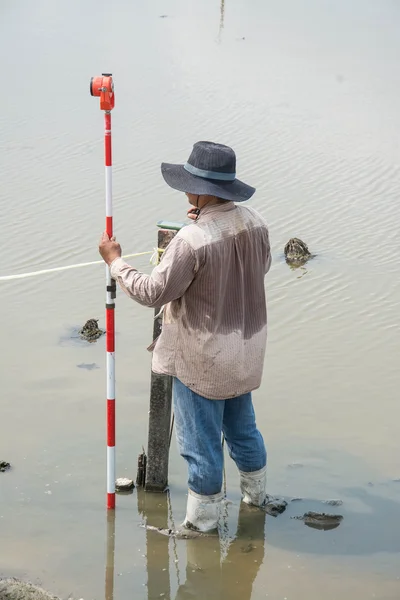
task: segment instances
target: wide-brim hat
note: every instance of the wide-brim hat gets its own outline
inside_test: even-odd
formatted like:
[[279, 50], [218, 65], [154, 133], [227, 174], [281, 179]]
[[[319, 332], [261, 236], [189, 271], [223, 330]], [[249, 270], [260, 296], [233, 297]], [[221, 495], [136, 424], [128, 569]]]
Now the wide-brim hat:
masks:
[[208, 195], [215, 196], [228, 201], [242, 202], [247, 200], [256, 192], [255, 188], [250, 186], [236, 178], [236, 155], [232, 148], [224, 145], [205, 141], [201, 141], [194, 144], [193, 149], [186, 164], [179, 164], [161, 163], [161, 169], [162, 175], [167, 184], [174, 189], [184, 192], [199, 195]]

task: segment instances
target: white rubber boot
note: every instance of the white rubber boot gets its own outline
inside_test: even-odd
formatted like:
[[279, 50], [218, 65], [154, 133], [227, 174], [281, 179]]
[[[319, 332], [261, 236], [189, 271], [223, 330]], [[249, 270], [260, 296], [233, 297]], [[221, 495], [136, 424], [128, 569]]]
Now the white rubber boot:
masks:
[[240, 486], [243, 497], [243, 501], [248, 504], [256, 506], [261, 506], [265, 504], [267, 497], [266, 491], [267, 477], [267, 468], [266, 466], [260, 470], [253, 472], [245, 472], [239, 471], [240, 475]]
[[210, 495], [206, 496], [197, 494], [190, 490], [189, 490], [185, 520], [182, 526], [185, 528], [195, 530], [201, 532], [206, 532], [211, 531], [217, 528], [223, 497], [222, 492], [214, 495]]

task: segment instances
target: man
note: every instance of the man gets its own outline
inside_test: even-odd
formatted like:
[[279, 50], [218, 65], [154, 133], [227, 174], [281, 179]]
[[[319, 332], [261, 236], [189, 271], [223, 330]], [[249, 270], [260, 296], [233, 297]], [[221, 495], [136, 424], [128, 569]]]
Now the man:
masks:
[[161, 164], [161, 171], [167, 185], [186, 194], [192, 207], [187, 214], [194, 222], [182, 228], [170, 243], [160, 263], [150, 275], [139, 272], [121, 259], [121, 246], [104, 233], [98, 251], [110, 266], [111, 274], [126, 294], [144, 306], [153, 307], [164, 306], [162, 331], [153, 348], [152, 368], [154, 372], [172, 376], [176, 433], [179, 448], [188, 465], [188, 500], [184, 527], [208, 531], [216, 528], [222, 499], [223, 453], [220, 436], [223, 432], [231, 456], [239, 469], [244, 503], [262, 506], [266, 498], [266, 451], [261, 433], [257, 430], [251, 394], [261, 383], [267, 336], [267, 318], [264, 278], [270, 267], [271, 258], [268, 228], [262, 217], [253, 209], [235, 204], [249, 199], [256, 190], [236, 178], [236, 155], [230, 147], [209, 142], [197, 142], [185, 165]]

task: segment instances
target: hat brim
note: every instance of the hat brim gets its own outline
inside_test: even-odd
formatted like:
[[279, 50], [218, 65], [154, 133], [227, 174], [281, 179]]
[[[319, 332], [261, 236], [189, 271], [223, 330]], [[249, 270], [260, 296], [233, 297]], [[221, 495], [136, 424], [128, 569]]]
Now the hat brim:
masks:
[[228, 201], [241, 202], [245, 201], [252, 197], [256, 189], [237, 179], [231, 182], [220, 181], [208, 179], [193, 175], [184, 169], [184, 165], [177, 164], [161, 163], [161, 172], [164, 179], [169, 186], [178, 191], [200, 195], [212, 195]]

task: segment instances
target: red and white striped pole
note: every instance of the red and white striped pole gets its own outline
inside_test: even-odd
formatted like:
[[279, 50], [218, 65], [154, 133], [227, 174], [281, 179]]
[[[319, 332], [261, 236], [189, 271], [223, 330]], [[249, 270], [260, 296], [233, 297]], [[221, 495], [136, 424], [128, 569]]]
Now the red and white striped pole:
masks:
[[[116, 282], [112, 280], [109, 268], [106, 264], [106, 325], [107, 379], [107, 509], [115, 509], [115, 386], [115, 310]], [[106, 210], [106, 231], [109, 237], [113, 236], [112, 184], [112, 155], [111, 132], [111, 111], [114, 107], [115, 102], [114, 87], [112, 75], [104, 72], [101, 76], [91, 78], [90, 87], [90, 95], [100, 97], [100, 109], [104, 110], [105, 124], [105, 188]]]

